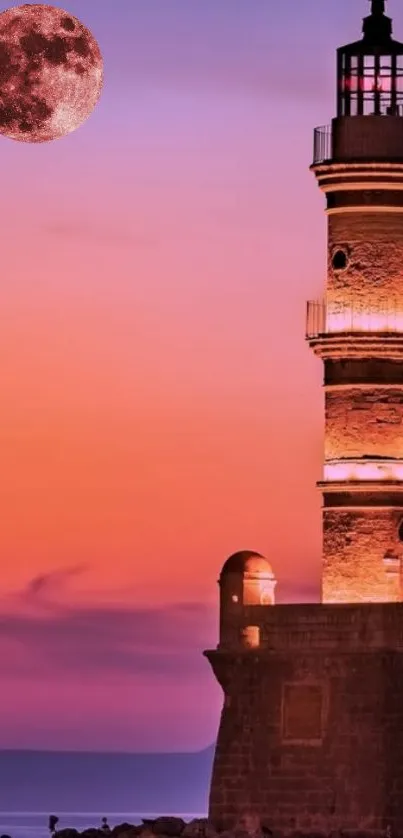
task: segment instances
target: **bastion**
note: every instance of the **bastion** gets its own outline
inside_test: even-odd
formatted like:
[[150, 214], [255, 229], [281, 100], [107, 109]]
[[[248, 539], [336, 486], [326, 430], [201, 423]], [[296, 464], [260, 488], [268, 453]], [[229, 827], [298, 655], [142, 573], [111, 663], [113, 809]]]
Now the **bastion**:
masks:
[[220, 642], [217, 648], [205, 653], [223, 690], [224, 702], [214, 764], [210, 804], [210, 820], [217, 829], [233, 829], [246, 813], [255, 813], [267, 827], [285, 834], [296, 831], [319, 831], [326, 834], [339, 829], [381, 831], [391, 824], [403, 833], [403, 700], [403, 603], [278, 605], [258, 604], [243, 605], [242, 600], [233, 601], [242, 586], [248, 584], [246, 560], [245, 570], [222, 575], [220, 580], [222, 617]]

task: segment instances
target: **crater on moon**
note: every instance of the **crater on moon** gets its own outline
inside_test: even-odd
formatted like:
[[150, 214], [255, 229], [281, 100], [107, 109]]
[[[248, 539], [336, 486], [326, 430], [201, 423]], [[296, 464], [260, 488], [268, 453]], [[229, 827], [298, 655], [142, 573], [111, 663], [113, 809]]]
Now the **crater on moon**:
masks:
[[15, 140], [29, 142], [44, 142], [59, 138], [75, 130], [88, 118], [100, 97], [103, 81], [103, 59], [97, 42], [89, 30], [75, 17], [62, 9], [43, 4], [26, 4], [0, 12], [0, 133]]

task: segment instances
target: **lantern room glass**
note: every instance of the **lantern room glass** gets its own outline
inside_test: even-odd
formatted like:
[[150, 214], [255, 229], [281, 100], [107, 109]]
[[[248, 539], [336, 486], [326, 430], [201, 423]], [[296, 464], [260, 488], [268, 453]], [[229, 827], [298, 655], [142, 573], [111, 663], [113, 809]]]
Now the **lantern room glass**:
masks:
[[385, 54], [375, 52], [366, 54], [362, 52], [353, 53], [349, 51], [340, 50], [338, 58], [338, 84], [339, 88], [338, 101], [338, 116], [355, 116], [370, 115], [403, 116], [403, 50], [395, 51]]

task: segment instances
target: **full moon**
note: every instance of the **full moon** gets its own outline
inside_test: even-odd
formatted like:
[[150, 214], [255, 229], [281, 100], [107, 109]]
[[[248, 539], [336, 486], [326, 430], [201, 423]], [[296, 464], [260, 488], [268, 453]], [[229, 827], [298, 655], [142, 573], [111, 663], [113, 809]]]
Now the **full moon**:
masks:
[[75, 17], [62, 9], [42, 4], [28, 4], [8, 9], [0, 14], [0, 134], [18, 141], [37, 143], [58, 139], [76, 130], [91, 114], [101, 94], [103, 79], [103, 60], [99, 46], [89, 30]]

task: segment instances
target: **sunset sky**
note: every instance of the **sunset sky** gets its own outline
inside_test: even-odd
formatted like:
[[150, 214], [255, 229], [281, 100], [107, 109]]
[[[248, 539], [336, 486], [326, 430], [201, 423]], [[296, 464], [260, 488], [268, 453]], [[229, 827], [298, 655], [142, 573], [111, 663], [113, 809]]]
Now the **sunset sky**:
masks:
[[[105, 59], [105, 86], [101, 100], [87, 123], [67, 138], [38, 146], [0, 138], [1, 184], [0, 380], [2, 389], [0, 430], [1, 506], [0, 548], [2, 560], [0, 634], [1, 666], [0, 747], [33, 747], [144, 750], [202, 749], [215, 739], [222, 695], [201, 652], [217, 644], [218, 575], [225, 558], [237, 549], [257, 549], [269, 558], [279, 579], [278, 598], [286, 602], [318, 598], [321, 544], [320, 498], [314, 485], [322, 472], [322, 368], [305, 343], [305, 300], [320, 297], [325, 277], [326, 224], [323, 199], [310, 172], [313, 127], [328, 122], [334, 113], [336, 46], [359, 37], [367, 0], [121, 0], [72, 0], [55, 4], [79, 17], [96, 36]], [[390, 0], [396, 38], [403, 37], [403, 7]]]

